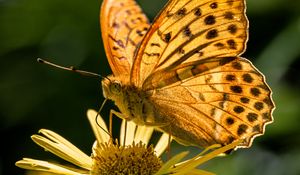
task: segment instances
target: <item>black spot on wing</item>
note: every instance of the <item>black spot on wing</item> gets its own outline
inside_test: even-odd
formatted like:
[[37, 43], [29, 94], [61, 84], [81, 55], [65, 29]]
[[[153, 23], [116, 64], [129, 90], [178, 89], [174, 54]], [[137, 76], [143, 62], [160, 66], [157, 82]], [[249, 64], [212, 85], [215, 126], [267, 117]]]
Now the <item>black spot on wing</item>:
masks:
[[170, 32], [166, 34], [164, 34], [164, 41], [168, 43], [169, 41], [170, 43], [171, 37], [171, 33]]
[[177, 12], [178, 17], [179, 16], [183, 16], [186, 15], [187, 10], [185, 9], [187, 8], [183, 8], [181, 9]]
[[201, 14], [201, 9], [200, 8], [196, 8], [195, 11], [194, 15], [195, 14], [197, 16], [201, 16], [202, 12]]
[[252, 88], [251, 87], [250, 92], [253, 96], [258, 97], [261, 93], [260, 89], [256, 88]]
[[217, 2], [214, 2], [210, 4], [210, 6], [213, 10], [214, 9], [218, 8], [218, 6]]
[[239, 114], [245, 111], [245, 109], [241, 106], [235, 106], [233, 110], [234, 110], [235, 113]]
[[227, 125], [231, 125], [234, 124], [235, 121], [234, 120], [232, 117], [228, 117], [227, 119], [226, 117], [226, 123]]
[[256, 113], [251, 113], [251, 112], [246, 115], [248, 116], [246, 116], [249, 122], [253, 122], [257, 120], [258, 116]]
[[224, 17], [224, 18], [228, 20], [232, 20], [234, 18], [234, 14], [232, 12], [228, 11], [229, 12], [225, 12]]
[[238, 135], [240, 136], [245, 133], [246, 133], [246, 131], [248, 127], [248, 126], [244, 124], [240, 124], [242, 125], [239, 125], [237, 132]]
[[249, 103], [250, 99], [245, 97], [241, 97], [240, 100], [241, 102], [245, 104]]
[[229, 81], [235, 81], [236, 80], [236, 76], [231, 74], [227, 74], [229, 75], [226, 75], [226, 80]]
[[255, 109], [260, 111], [261, 110], [264, 108], [264, 103], [260, 102], [256, 102], [254, 105], [254, 107]]
[[192, 35], [192, 33], [189, 27], [185, 27], [183, 31], [185, 36], [191, 37]]
[[211, 29], [213, 30], [208, 31], [206, 35], [207, 40], [208, 39], [212, 39], [217, 37], [218, 35], [218, 31], [215, 29]]
[[238, 29], [237, 30], [237, 26], [234, 24], [232, 24], [228, 26], [228, 29], [229, 33], [234, 34], [236, 34]]
[[236, 86], [231, 86], [230, 88], [232, 92], [237, 93], [242, 93], [243, 91], [241, 86], [235, 85]]
[[247, 74], [243, 74], [242, 78], [244, 79], [242, 80], [248, 83], [252, 83], [254, 79], [253, 78], [249, 73], [245, 73]]
[[205, 24], [208, 25], [212, 25], [216, 23], [216, 21], [215, 16], [211, 15], [207, 16], [204, 20]]

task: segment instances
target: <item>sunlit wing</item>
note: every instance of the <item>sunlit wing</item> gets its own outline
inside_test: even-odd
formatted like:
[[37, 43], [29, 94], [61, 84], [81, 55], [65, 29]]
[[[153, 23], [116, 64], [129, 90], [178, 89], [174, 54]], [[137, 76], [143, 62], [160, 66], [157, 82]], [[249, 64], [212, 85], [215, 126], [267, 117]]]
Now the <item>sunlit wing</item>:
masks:
[[248, 23], [245, 13], [245, 5], [244, 0], [220, 0], [216, 1], [208, 0], [171, 0], [165, 7], [156, 19], [144, 39], [134, 61], [133, 69], [131, 73], [131, 82], [137, 86], [142, 86], [147, 89], [143, 84], [151, 74], [155, 75], [155, 72], [163, 70], [171, 70], [182, 64], [186, 64], [200, 60], [219, 57], [225, 59], [238, 56], [245, 50], [245, 45], [247, 41]]
[[251, 146], [253, 138], [264, 133], [265, 124], [272, 122], [272, 112], [275, 108], [271, 98], [271, 91], [265, 82], [264, 76], [247, 60], [242, 58], [236, 58], [229, 63], [217, 67], [188, 79], [183, 80], [176, 84], [170, 85], [160, 89], [156, 90], [151, 99], [156, 108], [161, 110], [161, 115], [169, 119], [172, 125], [160, 128], [169, 133], [176, 139], [183, 144], [192, 145], [208, 146], [217, 143], [224, 144], [228, 144], [236, 140], [242, 139], [245, 141], [238, 147], [247, 147]]
[[122, 75], [129, 75], [133, 62], [133, 58], [136, 51], [141, 41], [149, 27], [148, 19], [144, 14], [141, 9], [134, 0], [104, 0], [102, 5], [100, 17], [101, 29], [102, 36], [107, 57], [112, 71], [115, 76]]
[[[272, 122], [272, 113], [275, 107], [271, 97], [272, 93], [265, 81], [264, 76], [246, 59], [240, 57], [246, 48], [246, 43], [248, 39], [248, 22], [245, 12], [245, 0], [170, 0], [160, 13], [151, 26], [148, 25], [146, 18], [134, 1], [126, 0], [105, 0], [102, 8], [101, 17], [101, 25], [105, 48], [108, 56], [109, 62], [116, 80], [122, 82], [124, 95], [120, 97], [104, 88], [110, 98], [115, 100], [120, 108], [129, 118], [141, 124], [150, 124], [170, 134], [180, 143], [205, 147], [217, 143], [225, 145], [237, 140], [244, 140], [238, 147], [249, 147], [255, 137], [264, 133], [265, 125]], [[109, 81], [103, 85], [108, 88], [111, 82]]]

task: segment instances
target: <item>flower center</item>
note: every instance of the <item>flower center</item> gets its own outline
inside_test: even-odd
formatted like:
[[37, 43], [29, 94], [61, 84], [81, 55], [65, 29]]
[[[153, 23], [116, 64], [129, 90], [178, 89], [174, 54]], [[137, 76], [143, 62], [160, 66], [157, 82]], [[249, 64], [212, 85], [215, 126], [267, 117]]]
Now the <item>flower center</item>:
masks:
[[93, 167], [92, 165], [91, 175], [114, 174], [150, 174], [148, 175], [154, 174], [161, 168], [162, 164], [161, 159], [154, 154], [154, 150], [152, 145], [147, 148], [146, 145], [141, 142], [137, 144], [133, 143], [133, 144], [125, 147], [115, 144], [111, 143], [99, 144], [94, 148], [92, 157], [93, 161]]

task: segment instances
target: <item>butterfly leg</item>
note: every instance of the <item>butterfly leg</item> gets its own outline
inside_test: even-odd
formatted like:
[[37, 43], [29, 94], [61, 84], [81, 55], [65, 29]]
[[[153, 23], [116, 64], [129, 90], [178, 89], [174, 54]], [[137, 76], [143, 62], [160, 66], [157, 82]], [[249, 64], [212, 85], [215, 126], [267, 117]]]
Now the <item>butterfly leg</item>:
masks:
[[112, 118], [113, 114], [114, 115], [122, 119], [124, 119], [128, 121], [130, 121], [129, 117], [128, 117], [123, 114], [112, 109], [111, 108], [109, 117]]
[[112, 121], [113, 115], [114, 115], [120, 118], [120, 119], [124, 119], [128, 121], [129, 121], [128, 118], [129, 117], [127, 117], [123, 114], [112, 109], [110, 110], [109, 119], [109, 131], [112, 136]]
[[[111, 136], [112, 134], [112, 128], [111, 130], [112, 126], [112, 119], [113, 115], [114, 115], [120, 118], [120, 119], [124, 119], [128, 121], [129, 121], [129, 118], [127, 117], [123, 114], [112, 109], [110, 110], [109, 119], [109, 129]], [[126, 139], [127, 124], [127, 122], [125, 122], [125, 130], [124, 139], [125, 137]], [[124, 140], [123, 146], [124, 144], [125, 146], [125, 139]]]

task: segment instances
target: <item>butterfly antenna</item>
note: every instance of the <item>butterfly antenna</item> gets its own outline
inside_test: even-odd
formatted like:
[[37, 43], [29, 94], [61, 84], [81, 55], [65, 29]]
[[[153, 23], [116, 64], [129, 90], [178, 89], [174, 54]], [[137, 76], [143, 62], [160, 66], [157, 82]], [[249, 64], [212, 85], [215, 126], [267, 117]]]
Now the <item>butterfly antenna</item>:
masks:
[[45, 60], [40, 58], [39, 59], [38, 57], [37, 62], [44, 64], [46, 64], [50, 66], [65, 70], [75, 72], [85, 76], [100, 78], [103, 79], [101, 78], [105, 78], [111, 81], [109, 78], [101, 76], [101, 75], [91, 72], [80, 70], [79, 70], [72, 66], [68, 67], [61, 66]]

